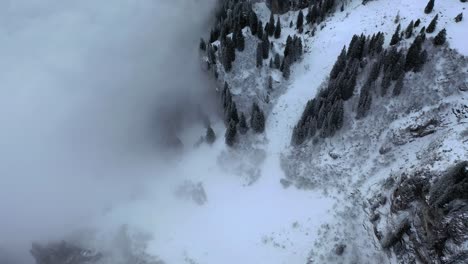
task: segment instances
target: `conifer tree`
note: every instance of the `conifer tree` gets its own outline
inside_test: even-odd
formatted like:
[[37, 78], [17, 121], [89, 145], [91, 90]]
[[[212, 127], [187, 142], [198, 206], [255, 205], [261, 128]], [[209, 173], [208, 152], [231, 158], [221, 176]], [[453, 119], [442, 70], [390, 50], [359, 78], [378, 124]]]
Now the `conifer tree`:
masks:
[[333, 79], [335, 79], [338, 75], [339, 73], [343, 71], [346, 66], [347, 57], [346, 50], [346, 46], [344, 46], [334, 65], [330, 74], [330, 78]]
[[261, 68], [263, 65], [263, 51], [262, 44], [260, 43], [258, 43], [256, 53], [256, 64], [257, 68]]
[[402, 73], [395, 84], [393, 92], [393, 96], [398, 96], [400, 95], [404, 85], [404, 78], [405, 74], [403, 73]]
[[228, 146], [232, 147], [234, 144], [236, 139], [237, 131], [236, 123], [232, 120], [231, 120], [226, 130], [225, 137], [225, 142]]
[[356, 118], [359, 119], [365, 117], [370, 109], [372, 102], [372, 94], [370, 91], [370, 84], [368, 85], [367, 85], [361, 89], [361, 92], [358, 105]]
[[414, 25], [415, 29], [416, 28], [420, 25], [421, 21], [420, 19], [417, 19]]
[[438, 33], [434, 39], [434, 42], [433, 40], [434, 45], [438, 46], [443, 45], [446, 41], [446, 29], [441, 30], [439, 33]]
[[264, 32], [262, 21], [260, 20], [259, 19], [258, 24], [257, 35], [258, 39], [262, 40], [263, 38], [264, 33], [263, 30]]
[[414, 26], [414, 22], [412, 20], [406, 29], [406, 33], [405, 31], [406, 37], [407, 39], [411, 37], [413, 33]]
[[381, 88], [381, 96], [385, 96], [387, 93], [389, 86], [390, 88], [392, 77], [391, 72], [385, 72], [383, 78], [382, 77]]
[[421, 62], [420, 57], [422, 50], [422, 44], [423, 40], [421, 36], [417, 36], [416, 38], [408, 50], [407, 56], [406, 57], [405, 70], [408, 71], [412, 70], [419, 67], [419, 65]]
[[296, 29], [298, 29], [302, 28], [304, 21], [304, 16], [302, 10], [300, 10], [298, 15], [296, 25]]
[[249, 19], [249, 25], [252, 35], [256, 35], [258, 27], [258, 20], [257, 16], [253, 10], [250, 12]]
[[285, 58], [284, 56], [282, 68], [283, 76], [285, 79], [289, 79], [291, 72], [291, 68], [290, 70], [291, 64], [291, 60], [289, 56], [286, 56]]
[[255, 133], [263, 133], [265, 129], [265, 117], [263, 112], [255, 102], [254, 102], [252, 106], [251, 123], [251, 127]]
[[280, 69], [281, 65], [281, 61], [280, 56], [277, 52], [274, 59], [274, 65], [276, 69]]
[[241, 113], [239, 123], [239, 130], [240, 134], [246, 134], [246, 133], [248, 130], [248, 128], [246, 120], [244, 113]]
[[213, 144], [215, 142], [216, 138], [216, 136], [212, 128], [210, 127], [212, 126], [208, 126], [206, 133], [205, 140], [208, 142], [206, 143]]
[[237, 50], [242, 51], [245, 49], [245, 38], [241, 29], [239, 26], [235, 32], [234, 32], [233, 36]]
[[424, 10], [426, 14], [427, 14], [431, 13], [434, 7], [434, 2], [436, 1], [432, 0], [429, 0], [429, 1], [426, 7], [425, 6], [425, 10]]
[[435, 30], [437, 25], [438, 19], [438, 14], [437, 14], [430, 23], [426, 30], [427, 33], [433, 33]]
[[203, 38], [202, 39], [201, 37], [199, 46], [200, 50], [205, 51], [206, 51], [206, 44]]
[[398, 42], [399, 44], [400, 38], [400, 33], [401, 25], [400, 23], [395, 31], [395, 32], [392, 37], [390, 44], [392, 46], [397, 44]]
[[267, 59], [269, 57], [269, 53], [270, 43], [267, 34], [264, 34], [262, 41], [262, 57], [263, 59]]
[[278, 17], [275, 29], [274, 36], [277, 39], [279, 39], [281, 35], [281, 24], [279, 16]]
[[269, 27], [268, 30], [268, 34], [269, 36], [273, 36], [275, 31], [275, 22], [274, 17], [272, 12], [270, 15], [270, 18], [268, 23]]

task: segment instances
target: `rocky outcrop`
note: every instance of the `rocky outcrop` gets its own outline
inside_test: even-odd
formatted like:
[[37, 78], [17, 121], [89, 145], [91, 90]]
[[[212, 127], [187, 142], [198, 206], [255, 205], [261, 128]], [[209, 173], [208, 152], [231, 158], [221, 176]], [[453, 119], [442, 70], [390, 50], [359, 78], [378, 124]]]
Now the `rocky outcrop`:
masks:
[[388, 210], [388, 217], [373, 218], [374, 229], [383, 248], [393, 250], [401, 263], [414, 263], [415, 261], [425, 263], [468, 263], [468, 252], [466, 245], [468, 238], [468, 161], [458, 163], [452, 168], [441, 174], [429, 171], [417, 172], [411, 175], [402, 177], [392, 192], [390, 205], [387, 209], [378, 206], [372, 207], [373, 215], [377, 215], [381, 212]]

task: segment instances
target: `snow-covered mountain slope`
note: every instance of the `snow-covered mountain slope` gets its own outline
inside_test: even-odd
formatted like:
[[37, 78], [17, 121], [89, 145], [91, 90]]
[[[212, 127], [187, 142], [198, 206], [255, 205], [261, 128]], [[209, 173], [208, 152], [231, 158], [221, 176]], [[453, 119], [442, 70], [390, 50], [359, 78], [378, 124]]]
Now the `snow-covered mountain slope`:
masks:
[[[281, 71], [264, 66], [258, 70], [255, 61], [257, 38], [247, 26], [241, 31], [245, 36], [245, 51], [237, 53], [231, 72], [225, 72], [220, 61], [215, 64], [219, 91], [226, 81], [239, 110], [247, 114], [255, 100], [267, 114], [265, 133], [238, 135], [236, 145], [230, 148], [224, 143], [225, 123], [214, 120], [212, 126], [218, 138], [213, 145], [202, 144], [190, 150], [166, 169], [154, 172], [164, 176], [142, 190], [145, 195], [125, 205], [111, 210], [95, 222], [111, 231], [125, 223], [152, 236], [142, 247], [146, 252], [158, 257], [167, 263], [197, 263], [202, 264], [229, 263], [417, 263], [423, 260], [406, 247], [415, 246], [409, 235], [399, 234], [399, 249], [381, 242], [404, 220], [411, 210], [392, 211], [396, 190], [404, 178], [427, 170], [431, 183], [440, 177], [446, 169], [468, 158], [468, 94], [460, 88], [468, 83], [468, 27], [466, 19], [456, 24], [453, 18], [467, 8], [468, 4], [455, 0], [437, 1], [433, 13], [424, 14], [426, 0], [375, 0], [363, 5], [361, 0], [352, 0], [328, 15], [315, 31], [305, 24], [304, 34], [289, 26], [290, 22], [296, 23], [298, 11], [291, 11], [281, 15], [282, 33], [280, 38], [269, 37], [273, 47], [266, 62], [276, 53], [283, 53], [287, 36], [296, 34], [301, 38], [304, 48], [302, 59], [293, 64], [290, 79], [283, 78]], [[380, 97], [374, 100], [369, 116], [355, 121], [356, 97], [347, 102], [344, 127], [332, 137], [307, 141], [300, 146], [291, 146], [292, 133], [308, 101], [316, 96], [329, 74], [343, 46], [347, 46], [355, 34], [371, 35], [381, 31], [385, 36], [384, 48], [388, 47], [396, 26], [395, 17], [399, 16], [403, 29], [413, 20], [422, 20], [415, 32], [428, 25], [437, 13], [439, 17], [436, 33], [428, 34], [425, 46], [429, 53], [428, 61], [420, 73], [408, 73], [401, 97]], [[203, 135], [205, 127], [195, 127], [179, 136], [186, 146], [193, 146], [198, 141], [192, 135]], [[264, 2], [258, 1], [252, 8], [265, 26], [271, 13]], [[431, 40], [443, 28], [447, 29], [448, 46], [433, 47]], [[447, 256], [468, 250], [466, 240], [460, 245], [452, 244]], [[399, 48], [408, 48], [414, 40], [414, 36], [399, 43]], [[267, 89], [268, 76], [273, 76], [273, 91]], [[220, 40], [212, 43], [220, 49]], [[180, 195], [181, 185], [187, 193]]]

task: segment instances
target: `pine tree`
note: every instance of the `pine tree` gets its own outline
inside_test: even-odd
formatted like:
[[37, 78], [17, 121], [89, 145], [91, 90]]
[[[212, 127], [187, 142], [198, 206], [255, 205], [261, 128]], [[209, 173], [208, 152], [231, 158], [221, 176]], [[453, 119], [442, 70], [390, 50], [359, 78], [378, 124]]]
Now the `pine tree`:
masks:
[[210, 125], [207, 129], [205, 139], [207, 143], [212, 144], [215, 142], [216, 138], [216, 136], [212, 128], [211, 127]]
[[343, 71], [346, 66], [347, 57], [346, 50], [346, 46], [344, 46], [333, 67], [331, 71], [330, 76], [331, 79], [335, 79], [337, 77], [339, 73]]
[[281, 65], [281, 61], [280, 56], [277, 52], [274, 59], [274, 65], [276, 69], [280, 69]]
[[264, 114], [257, 104], [254, 102], [252, 106], [251, 123], [251, 127], [255, 133], [263, 133], [265, 129], [265, 118]]
[[412, 20], [406, 29], [406, 37], [407, 39], [411, 37], [413, 33], [414, 26], [414, 22]]
[[304, 16], [302, 10], [300, 10], [298, 15], [296, 25], [296, 29], [299, 29], [303, 27], [304, 20]]
[[291, 72], [291, 68], [290, 70], [291, 65], [291, 61], [289, 56], [286, 56], [285, 58], [284, 56], [282, 68], [283, 76], [285, 79], [289, 79]]
[[430, 23], [426, 30], [427, 33], [433, 33], [435, 30], [437, 25], [438, 19], [438, 14], [437, 14]]
[[418, 68], [421, 61], [420, 58], [421, 53], [422, 49], [422, 45], [423, 39], [419, 35], [414, 41], [408, 50], [406, 58], [405, 69], [407, 71], [413, 70], [414, 68]]
[[269, 57], [269, 53], [270, 43], [267, 34], [264, 34], [262, 41], [262, 55], [263, 59], [267, 59]]
[[249, 21], [249, 25], [252, 35], [256, 35], [257, 34], [258, 24], [258, 20], [257, 16], [254, 11], [252, 11], [250, 12]]
[[260, 20], [259, 19], [258, 24], [257, 35], [258, 39], [262, 40], [263, 38], [264, 33], [263, 30], [264, 32], [262, 21]]
[[439, 33], [438, 33], [434, 39], [434, 42], [433, 40], [434, 45], [438, 46], [443, 45], [446, 41], [446, 29], [441, 30]]
[[329, 128], [331, 128], [331, 130], [330, 137], [336, 131], [342, 128], [344, 120], [344, 104], [343, 100], [340, 99], [335, 101], [332, 108], [331, 114], [329, 118]]
[[458, 14], [455, 18], [455, 22], [457, 23], [462, 21], [463, 19], [463, 13]]
[[387, 93], [389, 86], [390, 88], [392, 77], [391, 72], [385, 72], [383, 78], [382, 77], [381, 88], [381, 96], [385, 96]]
[[271, 58], [270, 57], [269, 66], [272, 70], [274, 68], [273, 59]]
[[229, 125], [226, 130], [225, 137], [225, 142], [228, 146], [232, 147], [234, 144], [236, 139], [237, 131], [236, 123], [232, 120], [229, 123]]
[[243, 51], [245, 48], [245, 38], [242, 31], [239, 26], [239, 28], [234, 32], [233, 36], [235, 43], [235, 45], [238, 51]]
[[281, 35], [281, 24], [279, 16], [278, 17], [275, 29], [274, 36], [277, 39], [279, 39]]
[[267, 84], [267, 89], [269, 90], [273, 90], [273, 79], [271, 75], [268, 77]]
[[358, 105], [356, 118], [359, 119], [365, 117], [370, 109], [372, 102], [372, 94], [370, 91], [370, 86], [368, 85], [366, 86], [364, 86], [361, 90], [361, 92]]
[[414, 25], [415, 29], [416, 28], [420, 25], [421, 21], [420, 19], [417, 19]]
[[400, 95], [404, 85], [404, 79], [405, 75], [406, 74], [402, 73], [395, 84], [393, 92], [393, 96], [398, 96]]
[[200, 50], [205, 51], [206, 51], [206, 44], [203, 38], [202, 39], [201, 37], [199, 46]]
[[240, 117], [239, 126], [239, 130], [240, 134], [246, 134], [246, 133], [248, 130], [248, 128], [246, 120], [244, 113], [241, 113]]
[[400, 33], [401, 25], [400, 23], [395, 31], [395, 32], [392, 37], [390, 44], [392, 46], [397, 44], [398, 42], [399, 44], [400, 38]]
[[272, 14], [271, 12], [270, 17], [268, 24], [269, 26], [268, 30], [268, 34], [269, 36], [273, 36], [275, 32], [275, 23], [273, 13]]
[[434, 2], [436, 1], [432, 0], [429, 0], [429, 1], [426, 7], [425, 6], [425, 10], [424, 10], [426, 14], [427, 14], [431, 13], [434, 7]]
[[263, 51], [262, 44], [260, 43], [258, 43], [256, 53], [256, 64], [257, 68], [261, 68], [263, 65]]

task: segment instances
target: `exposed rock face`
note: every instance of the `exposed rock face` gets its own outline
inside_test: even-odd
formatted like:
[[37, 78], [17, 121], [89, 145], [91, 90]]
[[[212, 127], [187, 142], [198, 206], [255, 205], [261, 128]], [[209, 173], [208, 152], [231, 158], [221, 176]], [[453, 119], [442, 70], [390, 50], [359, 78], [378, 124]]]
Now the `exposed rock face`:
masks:
[[417, 261], [424, 263], [468, 263], [468, 250], [466, 246], [468, 239], [468, 162], [466, 161], [458, 164], [441, 175], [428, 172], [420, 172], [408, 177], [403, 176], [393, 192], [389, 215], [385, 220], [393, 224], [389, 224], [382, 230], [378, 230], [380, 218], [373, 222], [377, 234], [386, 233], [382, 236], [378, 236], [383, 248], [392, 249], [403, 263], [413, 263]]
[[37, 264], [86, 264], [97, 263], [101, 259], [102, 255], [99, 253], [70, 244], [64, 241], [57, 243], [52, 243], [45, 246], [40, 245], [36, 243], [33, 243], [32, 248], [30, 252], [35, 259]]

